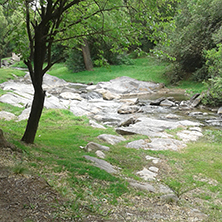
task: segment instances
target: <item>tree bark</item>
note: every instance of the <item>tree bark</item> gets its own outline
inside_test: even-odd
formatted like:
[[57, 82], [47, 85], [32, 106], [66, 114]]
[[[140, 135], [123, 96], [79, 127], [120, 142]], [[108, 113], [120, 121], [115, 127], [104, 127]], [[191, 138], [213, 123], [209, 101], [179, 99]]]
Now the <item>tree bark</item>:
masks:
[[93, 71], [93, 64], [91, 58], [90, 51], [87, 39], [85, 37], [84, 40], [84, 45], [81, 46], [84, 60], [84, 62], [86, 70], [91, 71]]
[[35, 136], [37, 131], [39, 122], [42, 112], [44, 105], [45, 93], [42, 89], [35, 91], [33, 100], [30, 115], [27, 124], [25, 132], [21, 140], [27, 143], [34, 143]]

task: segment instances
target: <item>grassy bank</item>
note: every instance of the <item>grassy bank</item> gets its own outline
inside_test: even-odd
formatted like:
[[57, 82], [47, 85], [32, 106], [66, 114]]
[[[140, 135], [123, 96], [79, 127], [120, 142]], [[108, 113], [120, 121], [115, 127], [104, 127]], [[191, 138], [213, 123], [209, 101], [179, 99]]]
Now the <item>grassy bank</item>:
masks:
[[[44, 110], [42, 116], [34, 145], [27, 146], [19, 141], [24, 131], [26, 125], [26, 121], [17, 122], [0, 120], [1, 129], [5, 132], [6, 138], [23, 150], [23, 158], [18, 162], [14, 156], [15, 161], [13, 167], [14, 171], [22, 174], [25, 172], [29, 174], [34, 173], [44, 177], [48, 182], [53, 187], [69, 200], [69, 204], [67, 213], [67, 217], [79, 218], [82, 214], [93, 213], [98, 214], [103, 217], [109, 216], [110, 210], [114, 206], [120, 207], [124, 202], [126, 208], [132, 204], [131, 197], [135, 197], [142, 198], [146, 197], [155, 198], [156, 194], [150, 194], [130, 188], [127, 181], [123, 178], [130, 178], [140, 181], [142, 180], [134, 174], [150, 164], [145, 158], [147, 154], [161, 159], [159, 181], [169, 186], [177, 194], [180, 199], [179, 206], [184, 207], [197, 208], [209, 216], [209, 221], [221, 221], [222, 215], [221, 198], [222, 200], [222, 149], [221, 145], [222, 141], [222, 131], [217, 129], [209, 129], [204, 131], [204, 137], [197, 142], [188, 144], [188, 146], [179, 152], [171, 151], [156, 151], [129, 149], [125, 148], [126, 143], [138, 139], [150, 139], [143, 136], [125, 136], [127, 141], [114, 146], [109, 145], [98, 140], [97, 136], [104, 133], [116, 135], [115, 129], [109, 127], [105, 130], [92, 128], [89, 124], [89, 120], [85, 117], [77, 117], [67, 110]], [[151, 59], [148, 60], [144, 58], [136, 60], [134, 65], [128, 66], [118, 66], [110, 67], [111, 71], [105, 68], [97, 68], [92, 72], [83, 72], [75, 74], [71, 73], [61, 64], [56, 65], [49, 73], [69, 81], [86, 83], [91, 82], [96, 83], [102, 81], [107, 81], [119, 76], [129, 76], [140, 80], [160, 82], [168, 83], [163, 74], [165, 65]], [[82, 156], [87, 155], [95, 156], [94, 152], [89, 153], [80, 148], [85, 146], [89, 142], [94, 142], [111, 147], [110, 151], [106, 153], [106, 160], [117, 167], [121, 168], [121, 175], [112, 175], [95, 167]], [[23, 110], [4, 104], [0, 104], [0, 110], [10, 111], [17, 115]], [[1, 82], [13, 75], [3, 72]], [[196, 91], [200, 85], [188, 85], [190, 90]]]

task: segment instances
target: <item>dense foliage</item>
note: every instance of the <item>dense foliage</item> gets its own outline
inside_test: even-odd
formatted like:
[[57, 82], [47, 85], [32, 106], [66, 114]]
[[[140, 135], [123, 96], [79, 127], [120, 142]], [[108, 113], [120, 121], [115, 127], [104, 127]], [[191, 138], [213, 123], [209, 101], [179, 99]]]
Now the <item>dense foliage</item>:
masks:
[[217, 42], [222, 40], [218, 38], [218, 32], [221, 32], [222, 18], [222, 14], [220, 13], [222, 9], [222, 2], [217, 0], [212, 1], [210, 0], [197, 1], [195, 0], [186, 0], [182, 1], [179, 7], [179, 11], [174, 18], [175, 30], [171, 27], [167, 28], [166, 32], [170, 41], [170, 44], [159, 47], [163, 54], [167, 54], [167, 58], [171, 58], [173, 61], [170, 69], [168, 73], [173, 82], [189, 77], [192, 77], [194, 80], [201, 81], [210, 77], [210, 75], [206, 66], [206, 61], [205, 52], [215, 47]]

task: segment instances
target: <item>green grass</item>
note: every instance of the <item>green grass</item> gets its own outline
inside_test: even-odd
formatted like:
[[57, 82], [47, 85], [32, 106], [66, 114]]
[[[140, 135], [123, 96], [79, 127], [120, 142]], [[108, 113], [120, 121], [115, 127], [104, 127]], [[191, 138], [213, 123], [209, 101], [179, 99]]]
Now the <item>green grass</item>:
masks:
[[57, 64], [50, 69], [49, 74], [53, 75], [66, 80], [67, 81], [83, 83], [87, 83], [92, 82], [95, 84], [99, 82], [106, 81], [113, 79], [118, 77], [125, 76], [131, 77], [139, 80], [146, 81], [160, 82], [167, 83], [167, 81], [163, 75], [165, 69], [165, 65], [152, 58], [147, 59], [149, 58], [145, 57], [147, 58], [142, 58], [134, 60], [134, 65], [126, 65], [114, 66], [98, 68], [94, 68], [94, 71], [85, 71], [77, 73], [73, 73], [66, 68], [64, 64]]
[[6, 82], [7, 81], [11, 79], [13, 79], [17, 76], [18, 77], [24, 76], [25, 74], [25, 72], [23, 71], [10, 68], [1, 68], [0, 71], [0, 83]]

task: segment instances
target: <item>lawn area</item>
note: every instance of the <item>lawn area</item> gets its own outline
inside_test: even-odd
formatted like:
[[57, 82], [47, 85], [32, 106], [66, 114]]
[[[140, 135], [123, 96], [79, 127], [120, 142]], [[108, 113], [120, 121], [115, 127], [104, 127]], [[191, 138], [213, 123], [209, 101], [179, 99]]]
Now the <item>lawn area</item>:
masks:
[[165, 69], [165, 64], [160, 62], [153, 58], [145, 58], [133, 59], [133, 65], [124, 65], [94, 68], [94, 71], [85, 71], [77, 73], [73, 73], [67, 69], [67, 67], [63, 64], [57, 64], [50, 69], [49, 74], [50, 74], [71, 82], [87, 83], [92, 82], [95, 84], [99, 82], [108, 81], [115, 78], [122, 76], [126, 76], [137, 79], [143, 81], [163, 82], [167, 84], [167, 80], [165, 79], [163, 74]]

